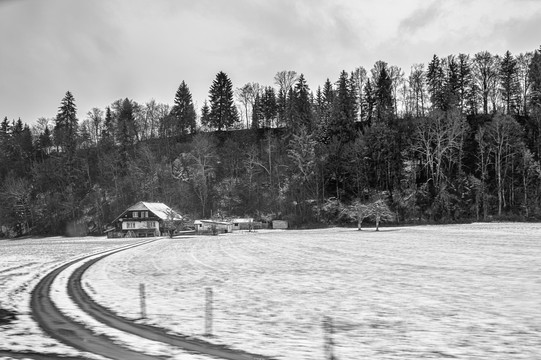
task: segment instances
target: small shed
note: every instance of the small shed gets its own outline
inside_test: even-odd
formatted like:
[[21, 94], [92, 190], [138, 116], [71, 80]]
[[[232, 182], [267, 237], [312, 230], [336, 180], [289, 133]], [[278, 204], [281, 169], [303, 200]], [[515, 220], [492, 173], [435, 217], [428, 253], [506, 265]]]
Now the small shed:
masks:
[[238, 219], [234, 219], [231, 221], [233, 225], [233, 230], [252, 230], [254, 227], [254, 219], [252, 218], [236, 218]]
[[286, 220], [273, 220], [272, 223], [272, 228], [275, 229], [287, 229], [288, 227], [288, 221]]
[[233, 224], [229, 222], [220, 221], [212, 220], [194, 220], [195, 231], [198, 233], [213, 233], [215, 229], [219, 233], [231, 233], [233, 230]]

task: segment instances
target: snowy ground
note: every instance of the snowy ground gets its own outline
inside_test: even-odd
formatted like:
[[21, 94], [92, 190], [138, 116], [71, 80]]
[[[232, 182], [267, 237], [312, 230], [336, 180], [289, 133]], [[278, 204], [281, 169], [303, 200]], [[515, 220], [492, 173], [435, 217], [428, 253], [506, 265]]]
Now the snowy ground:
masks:
[[0, 350], [29, 351], [47, 354], [62, 354], [72, 356], [82, 355], [73, 349], [47, 337], [33, 320], [30, 313], [30, 292], [43, 276], [51, 270], [62, 264], [80, 257], [135, 242], [133, 239], [128, 240], [96, 238], [72, 238], [51, 237], [40, 239], [8, 240], [0, 240], [0, 307], [17, 313], [17, 321], [0, 327]]
[[[0, 307], [17, 313], [17, 320], [9, 325], [0, 326], [0, 350], [5, 350], [69, 356], [84, 356], [91, 359], [104, 359], [102, 357], [80, 352], [47, 337], [30, 316], [30, 292], [43, 276], [54, 268], [77, 258], [141, 241], [141, 239], [112, 239], [87, 237], [83, 238], [67, 238], [55, 237], [53, 238], [0, 241]], [[105, 334], [119, 344], [150, 355], [163, 356], [173, 359], [198, 360], [209, 358], [190, 354], [163, 344], [154, 342], [108, 328], [83, 313], [71, 300], [67, 295], [66, 289], [67, 279], [75, 268], [81, 264], [74, 264], [62, 273], [53, 284], [51, 293], [54, 303], [68, 316], [84, 324], [98, 334]], [[12, 358], [0, 356], [2, 360]]]
[[435, 358], [484, 359], [541, 359], [541, 224], [478, 224], [467, 225], [384, 228], [378, 234], [372, 230], [335, 229], [300, 231], [265, 231], [161, 240], [144, 247], [113, 255], [93, 266], [83, 279], [86, 289], [99, 302], [128, 317], [140, 318], [139, 283], [146, 283], [148, 322], [188, 335], [202, 336], [204, 329], [204, 296], [206, 286], [214, 290], [214, 341], [232, 345], [236, 348], [292, 360], [323, 359], [322, 316], [332, 316], [335, 326], [335, 353], [339, 359], [425, 359]]
[[[140, 318], [138, 291], [140, 282], [146, 284], [148, 322], [185, 334], [201, 337], [204, 331], [204, 296], [206, 286], [214, 290], [214, 342], [230, 344], [239, 349], [275, 356], [281, 359], [323, 359], [322, 316], [332, 316], [335, 326], [335, 353], [339, 359], [421, 359], [425, 358], [494, 359], [541, 359], [541, 224], [480, 224], [469, 225], [385, 228], [377, 234], [372, 229], [360, 232], [350, 229], [245, 232], [218, 236], [167, 239], [110, 256], [94, 265], [83, 279], [86, 289], [97, 301], [128, 317]], [[79, 356], [78, 352], [46, 337], [32, 320], [29, 313], [30, 291], [43, 275], [57, 266], [84, 255], [136, 242], [129, 240], [46, 238], [48, 239], [0, 240], [0, 307], [18, 312], [18, 321], [0, 328], [0, 350], [28, 351]], [[101, 331], [107, 331], [83, 316], [67, 300], [63, 288], [69, 272], [62, 275], [55, 284], [53, 295], [64, 311]], [[157, 347], [157, 353], [184, 360], [188, 354]], [[125, 335], [119, 335], [123, 343], [131, 342]]]

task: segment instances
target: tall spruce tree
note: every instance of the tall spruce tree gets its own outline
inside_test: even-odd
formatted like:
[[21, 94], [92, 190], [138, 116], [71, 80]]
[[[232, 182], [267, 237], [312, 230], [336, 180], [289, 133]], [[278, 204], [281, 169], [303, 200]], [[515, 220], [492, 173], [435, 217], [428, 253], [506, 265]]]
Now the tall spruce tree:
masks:
[[135, 143], [135, 121], [132, 102], [126, 97], [122, 102], [122, 103], [118, 117], [117, 137], [121, 159], [121, 168], [126, 169], [128, 164], [129, 156], [129, 152]]
[[372, 85], [372, 80], [368, 79], [365, 85], [363, 92], [362, 103], [363, 113], [363, 117], [362, 119], [363, 125], [370, 126], [372, 125], [374, 119], [375, 99], [375, 93], [374, 89]]
[[204, 126], [211, 126], [210, 121], [210, 108], [208, 104], [207, 100], [205, 100], [202, 108], [201, 109], [201, 124]]
[[182, 81], [175, 95], [174, 104], [171, 110], [171, 114], [174, 119], [174, 133], [182, 135], [188, 132], [195, 133], [196, 127], [196, 115], [195, 108], [193, 104], [191, 92], [185, 82]]
[[445, 78], [443, 68], [440, 60], [437, 55], [434, 55], [433, 58], [429, 64], [426, 77], [427, 81], [427, 86], [429, 94], [433, 109], [447, 110], [445, 91]]
[[55, 144], [71, 157], [76, 151], [77, 142], [78, 120], [76, 116], [76, 108], [74, 98], [70, 91], [67, 91], [64, 98], [62, 99], [59, 111], [56, 117], [56, 122], [54, 130], [54, 134]]
[[260, 128], [263, 124], [262, 125], [263, 119], [262, 110], [263, 106], [262, 105], [262, 101], [260, 96], [259, 93], [255, 95], [254, 104], [252, 109], [251, 128], [256, 129]]
[[310, 132], [312, 129], [312, 120], [310, 90], [305, 79], [303, 74], [301, 74], [296, 82], [294, 89], [291, 89], [291, 122], [290, 126], [295, 130], [299, 130], [304, 127]]
[[267, 127], [272, 127], [273, 121], [277, 118], [278, 108], [276, 96], [274, 88], [268, 85], [264, 90], [262, 95], [260, 99], [261, 110], [265, 123]]
[[348, 75], [346, 71], [342, 71], [338, 80], [336, 94], [332, 106], [332, 116], [328, 131], [330, 136], [337, 136], [340, 141], [345, 143], [355, 138], [354, 124], [356, 119], [356, 107], [354, 91], [351, 87], [348, 79]]
[[500, 90], [505, 106], [505, 110], [507, 114], [517, 113], [517, 103], [519, 99], [519, 91], [520, 91], [517, 74], [518, 69], [516, 60], [508, 49], [502, 59], [500, 66]]
[[457, 82], [458, 90], [458, 106], [461, 111], [465, 113], [467, 108], [467, 99], [472, 83], [471, 61], [470, 60], [469, 55], [463, 54], [462, 53], [458, 55], [458, 84]]
[[531, 86], [531, 90], [530, 103], [532, 107], [541, 107], [541, 46], [540, 49], [536, 50], [533, 55], [529, 68], [529, 77]]
[[220, 131], [233, 125], [239, 121], [239, 117], [233, 98], [233, 88], [232, 83], [228, 76], [224, 72], [220, 71], [217, 75], [209, 91], [210, 104], [209, 125]]
[[389, 75], [387, 68], [386, 63], [383, 63], [378, 76], [374, 93], [375, 107], [376, 117], [378, 121], [382, 121], [389, 120], [394, 114], [394, 105], [392, 85], [392, 80]]

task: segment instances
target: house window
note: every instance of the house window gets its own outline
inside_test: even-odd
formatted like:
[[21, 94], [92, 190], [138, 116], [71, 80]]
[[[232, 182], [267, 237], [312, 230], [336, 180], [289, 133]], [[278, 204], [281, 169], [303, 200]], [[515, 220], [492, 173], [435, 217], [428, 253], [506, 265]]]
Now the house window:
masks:
[[132, 214], [133, 218], [138, 218], [139, 216], [138, 217], [139, 213], [137, 212], [133, 212], [133, 216]]
[[141, 218], [148, 218], [148, 211], [144, 211], [142, 212], [141, 213]]
[[148, 222], [147, 223], [147, 228], [155, 228], [156, 226], [156, 222], [154, 221], [150, 221]]
[[135, 227], [135, 223], [133, 222], [126, 222], [126, 228], [130, 229], [134, 229]]

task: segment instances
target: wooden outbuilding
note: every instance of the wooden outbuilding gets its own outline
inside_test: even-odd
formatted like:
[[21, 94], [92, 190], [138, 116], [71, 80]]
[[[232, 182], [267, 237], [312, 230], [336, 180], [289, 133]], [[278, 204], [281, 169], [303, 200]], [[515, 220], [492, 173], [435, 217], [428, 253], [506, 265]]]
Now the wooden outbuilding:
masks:
[[196, 233], [231, 233], [233, 230], [233, 224], [229, 222], [220, 221], [212, 220], [195, 220], [194, 225]]

